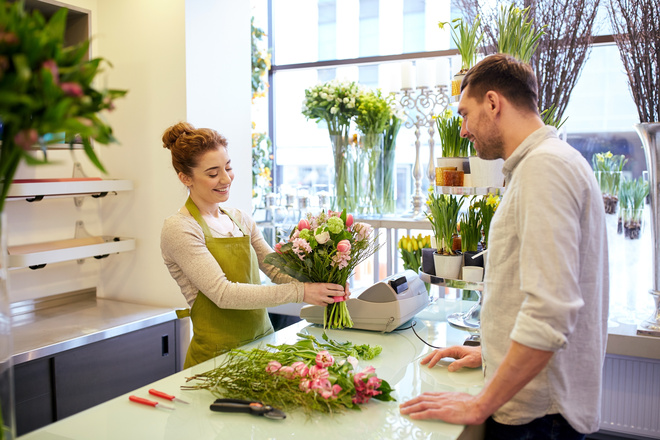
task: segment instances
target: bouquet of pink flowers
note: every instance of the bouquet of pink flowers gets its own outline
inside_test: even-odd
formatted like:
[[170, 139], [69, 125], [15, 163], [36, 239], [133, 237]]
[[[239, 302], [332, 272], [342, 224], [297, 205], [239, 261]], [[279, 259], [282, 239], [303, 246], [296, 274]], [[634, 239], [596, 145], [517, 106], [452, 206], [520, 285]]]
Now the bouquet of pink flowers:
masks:
[[[267, 255], [264, 261], [279, 268], [301, 282], [321, 282], [345, 285], [356, 266], [376, 252], [378, 247], [370, 225], [354, 221], [353, 216], [345, 211], [340, 213], [331, 211], [321, 213], [317, 216], [308, 213], [292, 231], [286, 242], [280, 242], [275, 245], [276, 252]], [[343, 297], [336, 297], [336, 302], [326, 307], [324, 322], [324, 328], [345, 328], [353, 325]]]
[[257, 400], [287, 411], [300, 409], [309, 414], [316, 412], [333, 413], [348, 409], [360, 409], [360, 405], [368, 403], [371, 398], [382, 401], [394, 401], [393, 390], [389, 383], [377, 376], [374, 367], [370, 366], [358, 370], [358, 359], [371, 360], [383, 350], [381, 346], [357, 345], [347, 342], [340, 343], [331, 339], [323, 332], [323, 342], [308, 334], [297, 333], [301, 339], [293, 344], [270, 345], [266, 348], [254, 348], [248, 351], [237, 349], [229, 351], [222, 363], [212, 370], [187, 379], [199, 381], [182, 389], [207, 389], [221, 397]]

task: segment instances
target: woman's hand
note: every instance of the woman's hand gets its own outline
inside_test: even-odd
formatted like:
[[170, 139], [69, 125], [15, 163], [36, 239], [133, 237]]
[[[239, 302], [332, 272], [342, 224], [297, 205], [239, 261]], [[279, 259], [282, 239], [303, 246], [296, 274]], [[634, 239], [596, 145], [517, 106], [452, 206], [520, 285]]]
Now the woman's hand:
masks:
[[325, 306], [334, 303], [335, 301], [334, 297], [344, 297], [347, 299], [350, 294], [348, 282], [344, 288], [340, 285], [331, 283], [304, 283], [304, 295], [303, 302], [314, 305]]
[[435, 350], [419, 362], [423, 365], [428, 364], [429, 368], [434, 366], [443, 358], [449, 357], [457, 360], [448, 365], [448, 371], [453, 372], [463, 367], [477, 368], [482, 366], [481, 347], [467, 346], [453, 346], [447, 348]]

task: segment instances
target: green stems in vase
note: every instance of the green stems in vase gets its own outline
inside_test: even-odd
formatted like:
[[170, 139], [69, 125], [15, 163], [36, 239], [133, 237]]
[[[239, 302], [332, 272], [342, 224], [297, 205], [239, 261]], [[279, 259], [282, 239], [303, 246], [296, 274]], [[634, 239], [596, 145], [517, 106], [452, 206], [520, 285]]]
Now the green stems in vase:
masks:
[[621, 182], [620, 193], [620, 210], [621, 214], [619, 219], [622, 223], [625, 237], [631, 239], [639, 239], [641, 234], [642, 221], [645, 199], [649, 192], [649, 184], [641, 178], [630, 180], [625, 180]]
[[400, 128], [402, 124], [402, 119], [393, 114], [384, 131], [383, 148], [383, 203], [382, 212], [386, 214], [392, 214], [396, 212], [396, 177], [395, 159], [396, 139]]
[[621, 180], [621, 174], [624, 166], [628, 160], [622, 155], [613, 155], [609, 151], [606, 153], [597, 153], [592, 158], [592, 166], [603, 197], [605, 211], [608, 215], [616, 213], [618, 202], [619, 189]]

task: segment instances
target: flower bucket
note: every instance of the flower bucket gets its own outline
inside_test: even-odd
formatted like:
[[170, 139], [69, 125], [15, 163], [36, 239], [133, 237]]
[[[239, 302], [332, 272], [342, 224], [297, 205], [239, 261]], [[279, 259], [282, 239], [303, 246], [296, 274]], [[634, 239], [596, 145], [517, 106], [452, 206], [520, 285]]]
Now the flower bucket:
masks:
[[499, 188], [504, 186], [504, 176], [502, 170], [504, 162], [503, 159], [489, 160], [482, 159], [476, 156], [471, 156], [469, 159], [470, 167], [471, 183], [473, 187], [486, 188]]
[[463, 260], [463, 256], [459, 254], [457, 255], [443, 255], [436, 252], [434, 256], [435, 276], [448, 279], [460, 279], [460, 274]]

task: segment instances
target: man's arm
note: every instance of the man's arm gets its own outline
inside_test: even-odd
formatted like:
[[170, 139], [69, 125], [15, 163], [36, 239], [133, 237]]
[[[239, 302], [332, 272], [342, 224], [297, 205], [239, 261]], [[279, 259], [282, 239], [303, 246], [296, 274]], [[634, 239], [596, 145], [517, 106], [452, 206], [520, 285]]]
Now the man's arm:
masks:
[[424, 393], [418, 397], [404, 403], [400, 407], [401, 413], [415, 419], [426, 419], [433, 418], [456, 424], [478, 424], [482, 423], [499, 408], [507, 402], [537, 375], [541, 372], [551, 359], [554, 352], [534, 349], [512, 341], [508, 351], [502, 363], [493, 376], [478, 395], [474, 396], [464, 393], [451, 392], [433, 393]]

